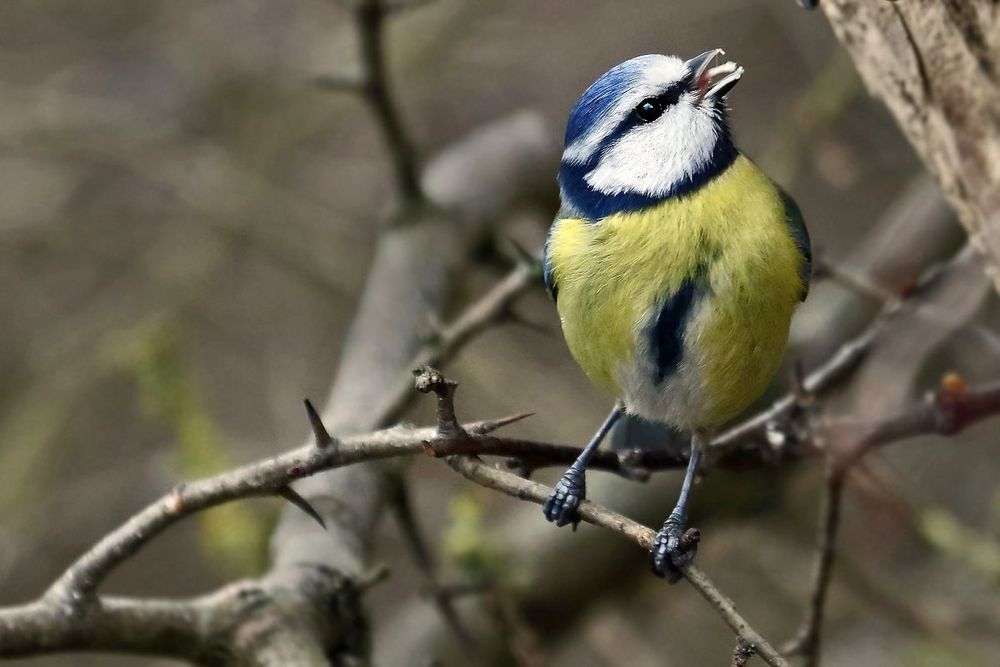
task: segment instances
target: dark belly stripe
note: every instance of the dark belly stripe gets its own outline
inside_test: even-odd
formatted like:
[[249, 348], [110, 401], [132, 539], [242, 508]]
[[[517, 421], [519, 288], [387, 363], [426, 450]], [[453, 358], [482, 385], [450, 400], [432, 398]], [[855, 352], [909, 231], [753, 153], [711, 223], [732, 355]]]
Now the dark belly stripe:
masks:
[[699, 276], [695, 276], [685, 280], [677, 291], [665, 300], [650, 331], [651, 345], [656, 363], [655, 382], [659, 384], [676, 370], [683, 354], [683, 337], [698, 291]]

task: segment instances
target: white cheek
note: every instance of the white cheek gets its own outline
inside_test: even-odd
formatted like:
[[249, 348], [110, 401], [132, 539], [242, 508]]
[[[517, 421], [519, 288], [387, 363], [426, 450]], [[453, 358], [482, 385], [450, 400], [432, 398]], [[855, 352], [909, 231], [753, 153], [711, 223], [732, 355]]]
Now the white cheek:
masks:
[[671, 82], [679, 81], [687, 72], [685, 62], [674, 56], [651, 55], [636, 59], [644, 62], [645, 68], [637, 79], [625, 90], [621, 92], [621, 97], [594, 125], [588, 132], [566, 148], [562, 156], [563, 161], [572, 164], [583, 164], [588, 160], [607, 137], [635, 107], [643, 99], [655, 95]]
[[712, 157], [718, 134], [716, 122], [707, 114], [683, 102], [669, 109], [661, 118], [650, 124], [638, 126], [604, 151], [596, 167], [585, 175], [585, 179], [590, 186], [605, 194], [612, 195], [630, 192], [654, 197], [668, 193], [674, 184], [691, 177], [707, 166]]

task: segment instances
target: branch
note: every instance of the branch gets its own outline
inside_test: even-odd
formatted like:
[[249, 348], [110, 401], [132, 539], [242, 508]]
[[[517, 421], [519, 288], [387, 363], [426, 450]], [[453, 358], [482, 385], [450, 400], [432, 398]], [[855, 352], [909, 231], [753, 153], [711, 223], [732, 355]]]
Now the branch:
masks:
[[[536, 116], [521, 112], [478, 131], [443, 153], [426, 171], [426, 187], [438, 203], [461, 217], [456, 221], [433, 220], [383, 232], [370, 278], [327, 409], [327, 422], [337, 434], [368, 430], [373, 411], [362, 406], [386, 394], [424, 341], [419, 329], [446, 299], [449, 272], [465, 259], [467, 241], [514, 200], [536, 186], [548, 147], [545, 131]], [[168, 527], [189, 514], [238, 498], [281, 494], [296, 479], [355, 462], [402, 454], [420, 454], [430, 430], [400, 429], [373, 433], [367, 443], [383, 453], [370, 457], [365, 437], [342, 440], [339, 446], [308, 446], [176, 489], [160, 498], [103, 539], [70, 567], [38, 602], [0, 611], [0, 655], [27, 655], [42, 651], [83, 649], [79, 636], [94, 634], [103, 618], [99, 613], [107, 599], [93, 594], [108, 573]], [[379, 505], [379, 475], [362, 464], [309, 479], [299, 493], [329, 527], [325, 533], [298, 511], [285, 514], [272, 539], [272, 573], [255, 583], [270, 603], [256, 606], [245, 620], [259, 628], [281, 619], [289, 631], [276, 627], [270, 638], [282, 646], [315, 647], [326, 638], [303, 630], [307, 626], [336, 627], [339, 610], [303, 592], [277, 607], [273, 588], [280, 582], [286, 590], [299, 590], [297, 581], [310, 582], [310, 590], [330, 592], [342, 575], [363, 576], [368, 540]], [[81, 615], [64, 615], [73, 622], [54, 638], [38, 633], [42, 611], [85, 610]], [[106, 638], [100, 650], [139, 650], [125, 634]], [[467, 427], [482, 437], [507, 421], [495, 420]], [[161, 616], [144, 617], [155, 626]], [[225, 637], [212, 637], [211, 642], [225, 644]], [[384, 315], [391, 313], [392, 324], [386, 327]], [[146, 601], [133, 600], [137, 608], [145, 608]], [[364, 445], [352, 452], [351, 442]]]
[[387, 83], [383, 23], [390, 9], [383, 5], [383, 0], [359, 0], [352, 10], [360, 42], [363, 71], [359, 89], [375, 115], [383, 134], [392, 159], [397, 189], [401, 197], [404, 208], [428, 203], [421, 187], [413, 145], [404, 127]]
[[819, 659], [823, 616], [832, 573], [844, 485], [850, 470], [866, 455], [876, 448], [920, 435], [933, 434], [950, 436], [983, 419], [1000, 413], [1000, 381], [971, 389], [956, 375], [947, 375], [937, 390], [893, 415], [869, 421], [840, 420], [821, 425], [815, 437], [828, 443], [826, 486], [819, 524], [814, 571], [809, 602], [804, 620], [796, 636], [783, 647], [784, 654], [804, 656], [806, 667], [815, 667]]
[[800, 655], [805, 658], [804, 667], [815, 667], [819, 659], [823, 616], [833, 568], [837, 532], [839, 524], [845, 475], [839, 472], [832, 463], [827, 466], [826, 483], [817, 534], [815, 563], [806, 614], [801, 626], [795, 637], [782, 647], [782, 652], [786, 655]]
[[522, 261], [501, 281], [482, 297], [472, 304], [448, 326], [440, 328], [413, 358], [387, 397], [383, 398], [373, 421], [378, 427], [398, 422], [413, 399], [413, 380], [409, 370], [426, 366], [438, 366], [448, 361], [473, 338], [490, 327], [512, 319], [511, 306], [531, 288], [540, 285], [540, 267], [536, 264], [531, 264]]
[[[505, 471], [493, 468], [470, 456], [451, 455], [446, 460], [454, 470], [468, 479], [488, 488], [541, 505], [546, 501], [550, 491], [548, 487]], [[718, 590], [705, 574], [692, 563], [683, 568], [685, 579], [710, 603], [737, 634], [751, 642], [769, 665], [783, 667], [789, 665], [776, 650], [740, 616], [732, 602]], [[433, 369], [425, 368], [416, 377], [416, 388], [423, 393], [433, 392], [437, 397], [438, 409], [438, 425], [435, 437], [428, 445], [438, 450], [451, 439], [461, 439], [465, 434], [455, 429], [454, 391], [457, 385]], [[607, 528], [631, 540], [647, 551], [652, 547], [655, 531], [611, 510], [589, 501], [584, 501], [578, 509], [581, 519], [595, 525]]]
[[[329, 664], [309, 653], [316, 645], [342, 646], [344, 654], [364, 655], [357, 638], [364, 635], [364, 616], [358, 598], [365, 585], [303, 564], [294, 578], [278, 572], [262, 580], [233, 583], [210, 595], [186, 600], [174, 600], [101, 597], [81, 609], [66, 608], [47, 596], [28, 604], [0, 610], [0, 657], [7, 658], [70, 650], [116, 652], [172, 657], [202, 664], [277, 665]], [[270, 661], [261, 649], [276, 632], [288, 637], [289, 642], [273, 642], [274, 649], [291, 647], [297, 653], [284, 655], [285, 660]], [[335, 604], [337, 615], [316, 613]], [[268, 614], [272, 606], [281, 609], [280, 615]]]
[[[467, 456], [454, 456], [447, 459], [450, 466], [465, 477], [481, 485], [517, 498], [542, 505], [548, 497], [550, 489], [536, 482], [521, 478], [511, 473], [490, 467], [483, 463]], [[697, 566], [689, 565], [684, 569], [684, 575], [691, 584], [716, 610], [736, 633], [746, 638], [755, 645], [763, 658], [771, 665], [788, 665], [781, 656], [737, 611], [731, 600], [721, 593], [704, 573]], [[586, 500], [578, 509], [582, 520], [608, 529], [625, 537], [647, 551], [651, 548], [655, 531], [613, 511]]]
[[439, 613], [467, 653], [471, 657], [478, 648], [475, 638], [463, 621], [454, 604], [454, 594], [440, 585], [435, 574], [435, 564], [429, 548], [421, 532], [418, 520], [412, 505], [410, 493], [405, 476], [401, 474], [392, 474], [387, 476], [388, 488], [388, 503], [400, 527], [404, 541], [411, 552], [411, 556], [425, 580], [428, 588], [428, 594], [437, 608]]
[[[292, 481], [330, 469], [373, 460], [424, 453], [463, 461], [457, 454], [494, 455], [516, 458], [533, 466], [568, 463], [576, 458], [579, 448], [491, 436], [492, 432], [527, 415], [458, 425], [449, 392], [440, 399], [439, 427], [435, 429], [392, 429], [334, 440], [314, 409], [308, 411], [315, 442], [290, 452], [176, 489], [162, 497], [100, 541], [69, 568], [39, 601], [0, 612], [0, 655], [10, 655], [83, 647], [80, 637], [101, 635], [110, 599], [95, 596], [96, 589], [109, 572], [169, 526], [192, 513], [238, 498], [284, 494]], [[821, 425], [829, 442], [848, 440], [859, 443], [843, 460], [844, 469], [871, 448], [923, 433], [951, 434], [1000, 410], [1000, 384], [968, 389], [960, 379], [950, 377], [940, 390], [922, 402], [884, 420], [863, 422], [843, 420]], [[442, 339], [455, 346], [496, 314], [509, 295], [526, 285], [527, 267], [521, 267], [487, 298], [472, 307], [448, 329]], [[819, 391], [848, 370], [867, 350], [882, 324], [877, 321], [870, 330], [850, 343], [803, 382], [808, 390]], [[594, 459], [594, 466], [636, 477], [638, 471], [682, 466], [685, 458], [656, 451], [639, 456], [605, 451]], [[795, 399], [787, 396], [762, 414], [720, 438], [719, 447], [735, 447], [744, 438], [757, 437], [773, 420], [795, 410]], [[155, 601], [119, 600], [123, 608], [143, 611], [142, 619], [151, 629], [141, 636], [171, 631], [171, 619]], [[263, 595], [273, 598], [278, 590], [273, 584], [289, 575], [281, 566], [256, 585]], [[324, 580], [318, 585], [310, 580], [310, 590], [334, 591], [342, 579], [316, 565]], [[105, 638], [100, 645], [101, 649], [137, 650], [128, 638]], [[39, 630], [57, 616], [68, 619], [54, 638]], [[297, 597], [307, 616], [317, 613], [311, 597]], [[716, 604], [725, 607], [727, 600], [714, 597], [709, 583], [699, 589]], [[544, 487], [529, 485], [536, 503], [544, 499]], [[326, 504], [324, 515], [336, 519], [339, 510]], [[186, 651], [202, 651], [204, 641], [190, 643]], [[648, 541], [650, 536], [632, 531], [630, 538]], [[508, 481], [519, 478], [501, 471], [492, 471]], [[828, 563], [817, 578], [828, 582]], [[698, 587], [698, 569], [688, 575]], [[287, 562], [294, 552], [283, 556], [279, 550], [279, 562]], [[817, 607], [821, 612], [824, 590], [820, 590]], [[292, 589], [304, 581], [295, 575]], [[604, 518], [618, 521], [618, 514]], [[312, 536], [321, 533], [311, 526]], [[728, 619], [737, 624], [738, 615]]]
[[[891, 415], [873, 420], [858, 421], [846, 420], [834, 421], [826, 427], [829, 441], [834, 444], [835, 462], [841, 470], [845, 471], [874, 449], [918, 436], [932, 434], [951, 436], [959, 433], [968, 427], [1000, 412], [1000, 381], [970, 387], [958, 376], [950, 374], [945, 376], [939, 388], [926, 394], [924, 398]], [[855, 444], [837, 451], [836, 443], [851, 442]]]
[[[100, 541], [67, 570], [39, 601], [0, 612], [0, 655], [21, 655], [42, 651], [79, 647], [81, 635], [92, 634], [107, 617], [93, 610], [106, 609], [107, 599], [91, 597], [108, 573], [168, 527], [190, 514], [239, 498], [274, 495], [294, 480], [333, 468], [380, 459], [428, 453], [447, 457], [451, 465], [477, 482], [540, 504], [548, 496], [546, 487], [456, 454], [505, 454], [529, 452], [532, 457], [558, 456], [561, 463], [572, 459], [579, 449], [525, 441], [499, 439], [488, 434], [520, 417], [469, 423], [455, 427], [449, 416], [450, 396], [444, 397], [439, 427], [414, 429], [396, 428], [342, 439], [334, 446], [307, 445], [281, 455], [177, 488], [158, 499]], [[955, 378], [951, 378], [939, 391], [895, 415], [875, 422], [834, 421], [822, 427], [831, 443], [849, 436], [858, 443], [839, 463], [844, 469], [875, 447], [926, 433], [951, 435], [976, 422], [1000, 412], [1000, 382], [971, 388]], [[587, 502], [581, 512], [583, 519], [613, 529], [647, 548], [654, 532], [602, 507]], [[687, 570], [688, 580], [725, 615], [735, 630], [763, 653], [768, 649], [757, 640], [725, 598], [719, 595], [698, 569]], [[75, 619], [65, 609], [79, 615], [56, 643], [38, 634], [43, 621], [57, 612], [69, 620]], [[132, 650], [134, 643], [120, 636], [117, 646], [101, 645], [104, 649]], [[161, 623], [164, 617], [154, 615], [145, 621]]]
[[[785, 652], [805, 654], [809, 665], [814, 665], [818, 655], [822, 617], [831, 574], [844, 479], [850, 466], [873, 448], [924, 434], [952, 435], [980, 420], [1000, 413], [1000, 381], [971, 389], [955, 377], [949, 377], [937, 392], [896, 415], [864, 426], [857, 445], [843, 459], [832, 458], [817, 550], [818, 559], [809, 611], [799, 636], [790, 643]], [[739, 615], [732, 602], [719, 591], [703, 571], [692, 564], [684, 568], [684, 576], [716, 610], [744, 643], [771, 665], [788, 665], [781, 655]], [[452, 455], [446, 458], [450, 466], [465, 477], [481, 485], [523, 500], [543, 504], [551, 491], [548, 487], [489, 466], [473, 457]], [[583, 520], [621, 534], [647, 550], [651, 547], [655, 531], [590, 501], [585, 501], [578, 510]], [[436, 438], [429, 446], [440, 452], [453, 435], [449, 425], [454, 417], [453, 393], [455, 384], [445, 380], [434, 371], [427, 371], [417, 380], [420, 391], [434, 391], [438, 396], [440, 422]], [[858, 426], [847, 422], [836, 422], [826, 426], [826, 437], [832, 441], [842, 436], [837, 430]], [[738, 647], [733, 660], [745, 655], [747, 650]]]
[[[849, 374], [865, 357], [895, 311], [897, 306], [889, 306], [862, 333], [840, 346], [831, 357], [803, 379], [801, 388], [810, 395], [821, 394]], [[798, 397], [794, 391], [775, 401], [769, 408], [728, 429], [712, 441], [709, 452], [714, 458], [724, 453], [730, 453], [749, 442], [767, 442], [769, 432], [787, 422], [796, 410]]]

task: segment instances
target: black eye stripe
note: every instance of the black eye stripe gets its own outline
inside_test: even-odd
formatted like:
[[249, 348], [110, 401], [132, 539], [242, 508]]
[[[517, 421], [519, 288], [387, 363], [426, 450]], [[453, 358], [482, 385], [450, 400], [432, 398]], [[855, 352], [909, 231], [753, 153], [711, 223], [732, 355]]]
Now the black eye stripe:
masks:
[[657, 97], [643, 99], [635, 108], [634, 113], [640, 120], [647, 123], [654, 121], [662, 115], [665, 106], [662, 101]]
[[635, 114], [642, 122], [652, 122], [661, 116], [667, 107], [677, 103], [684, 90], [683, 84], [676, 84], [671, 86], [659, 94], [655, 96], [643, 99], [634, 109]]
[[680, 85], [673, 85], [659, 95], [657, 96], [665, 106], [676, 104], [684, 91], [684, 87]]

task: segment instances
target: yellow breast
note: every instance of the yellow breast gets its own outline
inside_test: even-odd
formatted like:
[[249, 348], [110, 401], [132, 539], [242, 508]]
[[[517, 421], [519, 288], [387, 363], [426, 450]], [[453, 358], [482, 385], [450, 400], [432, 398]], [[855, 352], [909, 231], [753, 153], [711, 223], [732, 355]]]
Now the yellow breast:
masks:
[[[804, 260], [790, 231], [780, 191], [751, 161], [741, 156], [727, 170], [695, 192], [639, 211], [613, 215], [597, 223], [573, 218], [556, 221], [548, 245], [549, 262], [558, 288], [558, 308], [566, 341], [576, 360], [593, 382], [625, 400], [627, 406], [641, 415], [687, 428], [712, 428], [735, 416], [763, 392], [781, 361], [791, 315], [804, 288], [800, 272]], [[683, 335], [683, 355], [676, 377], [655, 383], [651, 365], [647, 331], [665, 299], [696, 274], [703, 285]]]

